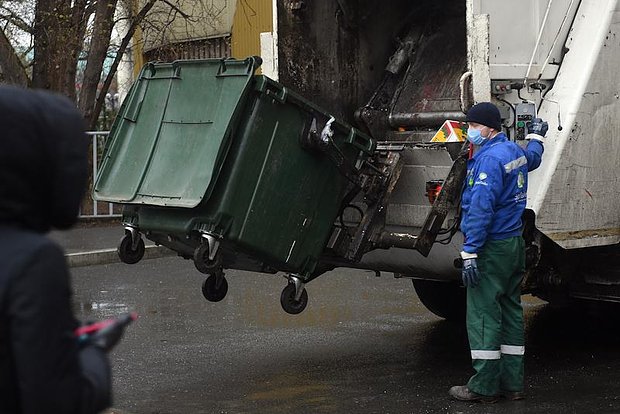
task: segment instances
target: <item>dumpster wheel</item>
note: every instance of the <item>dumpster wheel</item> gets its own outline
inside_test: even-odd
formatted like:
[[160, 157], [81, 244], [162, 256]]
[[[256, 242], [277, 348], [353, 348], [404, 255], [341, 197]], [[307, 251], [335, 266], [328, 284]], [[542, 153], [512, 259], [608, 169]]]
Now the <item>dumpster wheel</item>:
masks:
[[228, 289], [228, 284], [226, 279], [221, 271], [217, 274], [213, 274], [206, 278], [202, 285], [202, 291], [203, 295], [208, 301], [215, 302], [221, 301], [226, 296]]
[[194, 262], [196, 269], [202, 273], [208, 274], [212, 274], [220, 268], [222, 263], [222, 259], [220, 254], [216, 254], [214, 258], [212, 259], [209, 258], [210, 254], [209, 246], [207, 243], [203, 243], [194, 250], [193, 257]]
[[134, 264], [140, 261], [144, 255], [145, 251], [145, 245], [143, 239], [139, 238], [134, 248], [131, 234], [126, 234], [121, 240], [117, 248], [117, 253], [120, 259], [123, 263], [130, 264]]
[[282, 307], [284, 311], [290, 314], [298, 314], [302, 312], [306, 307], [308, 302], [308, 295], [306, 289], [302, 287], [301, 295], [300, 295], [298, 300], [296, 300], [296, 295], [297, 291], [296, 287], [294, 283], [289, 283], [283, 290], [281, 294], [280, 301]]

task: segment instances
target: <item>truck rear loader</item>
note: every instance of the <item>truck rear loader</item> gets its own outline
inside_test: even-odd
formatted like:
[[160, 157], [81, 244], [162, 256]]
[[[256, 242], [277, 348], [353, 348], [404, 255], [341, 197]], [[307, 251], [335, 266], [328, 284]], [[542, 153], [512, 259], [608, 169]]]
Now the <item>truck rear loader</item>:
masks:
[[[345, 113], [367, 96], [371, 98], [355, 112], [358, 122], [385, 148], [403, 147], [404, 168], [387, 205], [385, 227], [390, 233], [404, 235], [387, 250], [379, 249], [366, 253], [358, 266], [393, 273], [399, 277], [411, 277], [419, 297], [428, 308], [440, 316], [450, 317], [462, 314], [464, 292], [459, 286], [459, 269], [454, 266], [463, 241], [459, 232], [446, 244], [434, 243], [428, 257], [408, 249], [411, 239], [419, 235], [433, 208], [426, 195], [425, 184], [444, 180], [455, 159], [447, 148], [427, 146], [430, 138], [446, 119], [462, 120], [465, 112], [474, 102], [493, 101], [502, 111], [505, 129], [518, 144], [524, 138], [524, 124], [534, 113], [550, 123], [541, 167], [530, 174], [524, 234], [527, 244], [528, 271], [522, 290], [553, 302], [574, 298], [617, 302], [620, 298], [620, 183], [618, 177], [620, 145], [617, 135], [620, 118], [620, 48], [618, 19], [620, 8], [617, 1], [577, 0], [471, 0], [463, 1], [390, 2], [389, 7], [372, 1], [317, 5], [307, 1], [303, 10], [287, 10], [287, 2], [278, 2], [279, 81], [298, 88], [302, 95]], [[302, 31], [310, 31], [301, 49], [290, 47]], [[323, 67], [324, 56], [332, 54], [336, 67]], [[387, 44], [393, 45], [390, 58], [385, 56]], [[453, 224], [448, 217], [442, 226], [446, 230]], [[458, 216], [458, 209], [452, 206], [452, 216]], [[336, 95], [349, 98], [337, 100]]]
[[[224, 230], [215, 231], [205, 223], [188, 224], [181, 235], [140, 228], [140, 208], [147, 212], [149, 207], [126, 199], [124, 250], [127, 258], [139, 245], [140, 233], [195, 260], [198, 269], [211, 275], [202, 290], [210, 300], [222, 299], [223, 268], [239, 268], [266, 272], [287, 271], [289, 281], [280, 298], [286, 312], [301, 313], [308, 300], [304, 284], [336, 267], [361, 268], [411, 278], [419, 298], [432, 312], [447, 319], [463, 316], [465, 292], [460, 283], [459, 254], [463, 240], [458, 228], [460, 196], [469, 146], [463, 141], [464, 114], [475, 102], [492, 101], [501, 109], [504, 129], [512, 140], [524, 145], [527, 121], [538, 115], [549, 123], [542, 166], [530, 174], [527, 208], [524, 217], [524, 236], [527, 246], [527, 271], [522, 290], [552, 302], [579, 299], [620, 302], [620, 140], [615, 136], [620, 126], [620, 6], [616, 0], [481, 0], [393, 1], [388, 4], [370, 0], [321, 2], [276, 0], [277, 29], [271, 36], [269, 65], [263, 72], [280, 82], [265, 105], [285, 102], [288, 91], [295, 89], [294, 100], [308, 115], [291, 138], [308, 151], [329, 161], [338, 176], [337, 208], [322, 209], [322, 219], [334, 221], [322, 242], [321, 254], [296, 267], [288, 266], [288, 258], [274, 260], [268, 245], [258, 253], [250, 247], [241, 261], [233, 246], [219, 258], [213, 249], [226, 244]], [[312, 221], [312, 213], [299, 206], [299, 217], [287, 217], [287, 226], [302, 228]], [[338, 157], [340, 145], [358, 147], [346, 157]], [[120, 201], [101, 194], [99, 181], [94, 194], [99, 200]], [[338, 145], [327, 145], [335, 130]], [[333, 117], [356, 124], [359, 131]], [[257, 84], [277, 84], [263, 78]], [[295, 252], [296, 239], [287, 253]]]

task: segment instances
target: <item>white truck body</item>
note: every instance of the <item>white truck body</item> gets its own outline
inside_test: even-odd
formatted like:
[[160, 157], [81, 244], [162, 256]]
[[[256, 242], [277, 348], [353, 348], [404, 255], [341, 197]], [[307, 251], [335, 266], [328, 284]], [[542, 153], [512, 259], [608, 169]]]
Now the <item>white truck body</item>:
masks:
[[[530, 174], [528, 208], [536, 212], [536, 228], [560, 246], [566, 249], [611, 245], [620, 242], [620, 141], [617, 136], [620, 126], [620, 12], [617, 0], [534, 0], [515, 2], [507, 0], [468, 0], [468, 53], [470, 67], [474, 75], [474, 97], [476, 101], [488, 100], [495, 91], [490, 89], [493, 82], [507, 80], [534, 82], [540, 79], [554, 82], [542, 100], [539, 91], [521, 94], [537, 103], [539, 116], [548, 122], [550, 127], [545, 144], [545, 153], [541, 167]], [[505, 99], [517, 102], [516, 93], [505, 94]]]

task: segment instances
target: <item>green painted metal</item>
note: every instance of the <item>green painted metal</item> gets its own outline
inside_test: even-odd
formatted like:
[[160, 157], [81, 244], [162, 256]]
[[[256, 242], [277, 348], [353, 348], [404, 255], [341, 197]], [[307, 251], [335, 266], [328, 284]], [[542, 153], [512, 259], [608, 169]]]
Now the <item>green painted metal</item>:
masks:
[[[168, 163], [189, 171], [169, 171], [169, 175], [144, 174], [145, 162], [136, 166], [129, 161], [133, 156], [131, 151], [114, 151], [114, 142], [109, 147], [107, 158], [121, 170], [129, 163], [126, 171], [119, 171], [126, 181], [136, 181], [134, 176], [145, 175], [149, 180], [142, 180], [138, 203], [130, 198], [124, 213], [124, 221], [135, 226], [149, 237], [168, 235], [191, 249], [200, 243], [200, 232], [206, 232], [220, 238], [225, 249], [241, 252], [278, 270], [298, 273], [309, 278], [326, 245], [343, 199], [351, 184], [341, 173], [333, 160], [320, 151], [304, 149], [301, 142], [318, 125], [319, 131], [331, 117], [326, 112], [275, 82], [263, 76], [253, 76], [244, 92], [231, 91], [238, 101], [228, 105], [237, 107], [241, 115], [231, 119], [227, 129], [220, 125], [220, 131], [231, 131], [230, 145], [225, 155], [201, 154], [201, 168], [212, 171], [221, 158], [220, 170], [216, 179], [207, 178], [193, 162], [198, 159], [190, 158], [172, 142], [186, 139], [177, 130], [151, 129], [165, 145], [156, 145], [153, 151], [151, 140], [143, 139], [140, 144], [147, 143], [151, 165], [166, 164], [168, 158], [183, 158]], [[333, 140], [345, 160], [354, 165], [374, 151], [374, 141], [351, 126], [335, 120]], [[210, 99], [220, 94], [202, 93], [196, 84], [185, 86], [187, 103], [208, 108]], [[152, 194], [163, 194], [162, 188], [172, 192], [176, 186], [192, 189], [190, 203], [179, 193], [173, 204], [166, 204]], [[199, 188], [205, 189], [206, 179], [211, 179], [211, 191], [194, 207]], [[202, 139], [212, 141], [211, 130], [205, 128]], [[121, 194], [111, 183], [106, 189], [111, 194]], [[125, 182], [116, 178], [108, 181], [126, 187]], [[219, 147], [210, 146], [211, 150], [222, 152], [223, 140]], [[181, 183], [178, 177], [183, 177], [192, 183]], [[159, 109], [157, 103], [143, 102]], [[166, 108], [159, 112], [170, 113]]]

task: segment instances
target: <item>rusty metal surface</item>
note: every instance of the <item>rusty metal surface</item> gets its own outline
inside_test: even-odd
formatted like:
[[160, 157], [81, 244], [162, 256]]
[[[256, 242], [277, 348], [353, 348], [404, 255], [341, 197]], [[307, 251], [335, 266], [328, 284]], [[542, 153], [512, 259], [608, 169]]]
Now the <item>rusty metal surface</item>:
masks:
[[431, 21], [424, 34], [424, 39], [420, 41], [420, 48], [416, 54], [414, 63], [410, 66], [393, 102], [391, 112], [395, 114], [453, 111], [460, 109], [459, 90], [459, 78], [466, 69], [466, 44], [464, 10], [454, 6], [446, 10], [441, 16]]
[[415, 247], [420, 253], [426, 257], [429, 253], [434, 244], [441, 229], [444, 221], [451, 210], [457, 209], [460, 203], [462, 187], [466, 172], [467, 156], [467, 150], [470, 145], [466, 142], [463, 146], [460, 154], [454, 163], [448, 175], [444, 181], [442, 189], [433, 205], [432, 211], [428, 215], [423, 227], [415, 243]]
[[391, 113], [389, 116], [389, 122], [391, 126], [396, 127], [402, 126], [407, 127], [435, 127], [442, 124], [446, 120], [465, 121], [465, 115], [462, 111], [446, 110], [444, 111], [439, 111], [417, 112], [413, 113], [409, 112], [405, 113]]
[[402, 167], [402, 163], [400, 154], [396, 152], [388, 152], [385, 157], [381, 157], [382, 169], [382, 176], [378, 177], [380, 181], [376, 194], [370, 194], [374, 198], [368, 201], [368, 206], [361, 221], [357, 227], [357, 229], [347, 252], [345, 258], [354, 262], [358, 262], [361, 258], [372, 246], [376, 241], [377, 234], [385, 223], [385, 205], [400, 177]]
[[547, 236], [553, 240], [556, 241], [574, 240], [588, 238], [607, 237], [620, 236], [620, 227], [614, 228], [607, 228], [588, 230], [576, 231], [560, 232], [556, 232], [548, 233]]
[[[356, 109], [364, 105], [371, 97], [383, 78], [388, 59], [398, 47], [398, 38], [403, 40], [411, 24], [423, 27], [429, 32], [433, 32], [445, 15], [459, 15], [464, 23], [464, 2], [455, 3], [451, 0], [422, 0], [414, 2], [407, 0], [392, 0], [388, 4], [371, 0], [305, 1], [302, 8], [294, 7], [299, 1], [277, 0], [278, 12], [278, 37], [280, 73], [280, 81], [331, 112], [350, 121]], [[446, 60], [452, 59], [446, 55]]]

